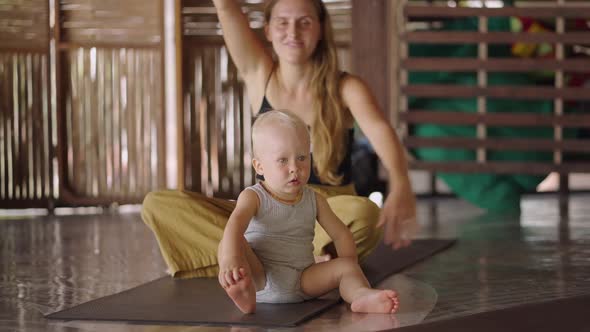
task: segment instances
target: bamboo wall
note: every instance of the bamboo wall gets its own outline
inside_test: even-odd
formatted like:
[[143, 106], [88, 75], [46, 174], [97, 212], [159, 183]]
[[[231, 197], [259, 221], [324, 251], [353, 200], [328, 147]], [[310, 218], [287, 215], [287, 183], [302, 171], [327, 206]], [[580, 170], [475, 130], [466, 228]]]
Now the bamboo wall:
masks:
[[0, 68], [0, 201], [0, 205], [23, 206], [45, 206], [57, 196], [57, 188], [54, 178], [56, 168], [55, 147], [55, 113], [50, 104], [48, 29], [48, 3], [38, 0], [22, 1], [12, 0], [3, 2], [0, 6]]
[[164, 148], [163, 41], [162, 3], [137, 1], [115, 2], [77, 0], [71, 1], [18, 1], [6, 0], [0, 7], [0, 208], [51, 207], [59, 205], [107, 205], [111, 203], [140, 202], [146, 192], [165, 185]]

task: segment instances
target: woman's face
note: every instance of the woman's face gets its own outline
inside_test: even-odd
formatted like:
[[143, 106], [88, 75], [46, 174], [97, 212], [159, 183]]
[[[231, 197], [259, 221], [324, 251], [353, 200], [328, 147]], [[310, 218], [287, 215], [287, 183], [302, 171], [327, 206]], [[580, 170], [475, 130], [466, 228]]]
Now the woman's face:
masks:
[[274, 50], [281, 61], [286, 61], [290, 63], [304, 63], [308, 61], [315, 50], [321, 35], [321, 24], [316, 10], [310, 0], [280, 0], [275, 5], [272, 10], [270, 18], [265, 27], [265, 33], [267, 38], [272, 44]]

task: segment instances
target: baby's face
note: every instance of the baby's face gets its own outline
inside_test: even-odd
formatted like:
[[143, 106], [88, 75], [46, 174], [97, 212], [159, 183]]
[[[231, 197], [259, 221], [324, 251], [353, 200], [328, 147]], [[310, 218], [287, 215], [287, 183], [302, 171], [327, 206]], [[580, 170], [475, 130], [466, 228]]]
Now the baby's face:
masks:
[[263, 129], [257, 141], [255, 162], [253, 162], [256, 172], [264, 176], [266, 185], [278, 196], [285, 199], [291, 199], [295, 198], [309, 179], [311, 167], [310, 158], [310, 144], [307, 132], [299, 132], [294, 128], [283, 125], [277, 125]]

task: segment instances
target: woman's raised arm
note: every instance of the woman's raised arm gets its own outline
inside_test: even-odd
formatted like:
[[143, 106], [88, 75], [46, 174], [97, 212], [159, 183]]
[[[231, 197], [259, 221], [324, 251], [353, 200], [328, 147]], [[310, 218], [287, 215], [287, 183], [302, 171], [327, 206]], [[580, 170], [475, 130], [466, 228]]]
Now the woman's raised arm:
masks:
[[232, 59], [240, 73], [246, 82], [247, 87], [256, 89], [257, 85], [264, 84], [266, 77], [272, 68], [272, 59], [271, 54], [267, 52], [262, 42], [250, 27], [248, 19], [241, 9], [239, 0], [213, 0], [222, 29], [224, 40]]

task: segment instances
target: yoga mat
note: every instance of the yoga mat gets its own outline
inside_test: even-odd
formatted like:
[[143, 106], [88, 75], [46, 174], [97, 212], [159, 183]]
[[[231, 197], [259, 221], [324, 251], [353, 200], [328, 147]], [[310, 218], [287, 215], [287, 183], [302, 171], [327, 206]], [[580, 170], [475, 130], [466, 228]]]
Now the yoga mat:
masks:
[[528, 304], [455, 318], [427, 323], [397, 329], [393, 331], [406, 332], [429, 332], [433, 331], [440, 332], [520, 332], [524, 331], [547, 332], [563, 331], [572, 332], [590, 332], [590, 320], [588, 316], [590, 312], [590, 294], [543, 302]]
[[[287, 304], [257, 304], [256, 314], [245, 315], [240, 312], [218, 284], [217, 278], [176, 279], [166, 276], [120, 293], [93, 300], [68, 309], [47, 315], [46, 318], [65, 320], [95, 320], [118, 321], [151, 324], [165, 324], [198, 325], [207, 324], [271, 326], [287, 327], [296, 325], [324, 311], [340, 301], [339, 299], [315, 299], [301, 303]], [[394, 251], [381, 244], [362, 264], [368, 279], [373, 285], [391, 275], [452, 245], [454, 240], [427, 239], [414, 241], [411, 246]]]

